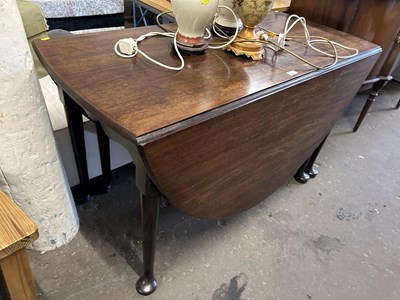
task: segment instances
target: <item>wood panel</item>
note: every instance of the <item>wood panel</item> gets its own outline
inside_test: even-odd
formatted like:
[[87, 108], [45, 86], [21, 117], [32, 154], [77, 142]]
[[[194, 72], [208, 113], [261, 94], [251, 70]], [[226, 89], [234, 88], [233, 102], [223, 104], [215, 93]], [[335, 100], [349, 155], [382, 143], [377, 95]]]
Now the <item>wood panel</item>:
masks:
[[386, 65], [394, 62], [394, 60], [389, 61], [388, 59], [392, 52], [393, 42], [396, 35], [400, 30], [400, 1], [396, 0], [328, 0], [323, 1], [319, 0], [293, 0], [288, 13], [294, 13], [303, 16], [308, 20], [347, 32], [351, 34], [372, 42], [381, 46], [383, 50], [383, 53], [370, 73], [369, 78], [374, 78], [379, 75], [386, 76], [392, 74], [387, 71], [397, 66], [395, 65]]
[[36, 289], [31, 270], [29, 264], [28, 257], [25, 249], [24, 248], [1, 260], [0, 261], [0, 267], [3, 277], [8, 295], [11, 300], [32, 300], [36, 299]]
[[280, 11], [283, 12], [287, 11], [290, 6], [291, 2], [291, 0], [275, 0], [273, 5], [272, 10], [276, 11]]
[[385, 73], [391, 68], [395, 69], [398, 65], [393, 65], [394, 61], [389, 59], [393, 48], [396, 47], [394, 40], [397, 34], [400, 33], [400, 1], [396, 0], [362, 0], [359, 4], [356, 14], [348, 32], [353, 35], [357, 36], [381, 46], [383, 51], [379, 59], [371, 71], [368, 77], [373, 78], [380, 75], [385, 76], [391, 75], [391, 72]]
[[36, 290], [25, 248], [28, 245], [38, 238], [38, 231], [36, 226], [17, 205], [13, 202], [0, 190], [0, 268], [7, 291], [11, 300], [31, 300], [36, 299]]
[[164, 195], [173, 205], [189, 215], [204, 218], [219, 218], [235, 214], [251, 207], [263, 200], [268, 196], [290, 176], [294, 174], [298, 168], [311, 154], [328, 133], [355, 95], [361, 84], [378, 57], [376, 55], [369, 58], [266, 97], [238, 109], [146, 145], [142, 149], [155, 181]]
[[308, 21], [312, 21], [343, 31], [348, 31], [358, 8], [359, 0], [323, 0], [325, 1], [317, 0], [292, 0], [289, 10], [289, 13], [305, 17]]
[[36, 226], [17, 205], [13, 202], [0, 190], [0, 260], [19, 250], [24, 248], [38, 238], [38, 231]]

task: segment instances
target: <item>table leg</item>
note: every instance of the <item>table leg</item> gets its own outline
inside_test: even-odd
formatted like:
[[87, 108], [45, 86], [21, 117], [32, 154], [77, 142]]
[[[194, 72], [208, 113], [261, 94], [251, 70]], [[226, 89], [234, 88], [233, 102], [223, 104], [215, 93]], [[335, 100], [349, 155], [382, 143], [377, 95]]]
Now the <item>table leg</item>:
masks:
[[353, 129], [353, 132], [357, 132], [358, 129], [369, 110], [373, 102], [375, 102], [380, 90], [383, 88], [386, 83], [392, 79], [392, 78], [393, 77], [389, 76], [383, 78], [379, 81], [374, 84], [371, 93], [370, 93], [366, 102]]
[[309, 176], [310, 178], [314, 178], [317, 176], [318, 172], [318, 170], [314, 168], [314, 164], [316, 159], [326, 140], [328, 136], [327, 135], [324, 139], [313, 153], [310, 158], [305, 169], [305, 171]]
[[64, 106], [67, 122], [75, 159], [81, 186], [82, 192], [75, 201], [77, 203], [83, 203], [88, 201], [90, 197], [89, 190], [89, 181], [87, 164], [85, 143], [84, 138], [84, 133], [82, 117], [82, 109], [76, 102], [72, 100], [68, 94], [63, 91], [63, 98]]
[[31, 270], [29, 264], [28, 257], [25, 248], [24, 248], [0, 260], [0, 268], [3, 275], [4, 280], [6, 289], [11, 300], [31, 300], [36, 299], [36, 291], [35, 284], [33, 279]]
[[136, 284], [136, 288], [139, 293], [143, 295], [148, 295], [154, 292], [157, 286], [157, 282], [154, 275], [154, 267], [158, 221], [161, 196], [160, 192], [146, 173], [146, 169], [141, 158], [138, 147], [134, 144], [123, 137], [108, 127], [103, 127], [107, 135], [125, 147], [131, 155], [135, 166], [135, 181], [137, 189], [140, 191], [141, 197], [141, 207], [143, 250], [143, 275], [138, 280]]
[[311, 178], [315, 178], [318, 173], [318, 172], [313, 166], [317, 157], [325, 142], [329, 134], [324, 138], [324, 139], [314, 151], [310, 157], [303, 163], [294, 176], [295, 180], [300, 183], [305, 184]]
[[143, 242], [143, 261], [144, 275], [140, 277], [136, 284], [136, 288], [139, 293], [143, 295], [148, 295], [154, 292], [157, 286], [156, 280], [154, 276], [154, 266], [158, 220], [159, 216], [159, 212], [160, 194], [158, 190], [154, 185], [149, 177], [146, 175], [146, 191], [141, 193], [141, 206], [142, 220]]
[[400, 107], [400, 98], [399, 100], [395, 108], [395, 109], [399, 109]]
[[367, 100], [363, 108], [355, 125], [353, 129], [353, 132], [357, 132], [358, 129], [362, 122], [369, 110], [373, 102], [375, 102], [377, 96], [379, 91], [377, 90], [373, 90], [369, 95]]
[[294, 177], [296, 181], [303, 184], [307, 183], [307, 182], [310, 178], [310, 177], [305, 171], [306, 168], [308, 164], [309, 160], [308, 158], [301, 166], [297, 171]]
[[101, 193], [106, 193], [111, 190], [111, 176], [110, 153], [110, 142], [108, 137], [105, 133], [99, 121], [95, 121], [99, 150], [101, 163], [102, 173], [102, 180]]

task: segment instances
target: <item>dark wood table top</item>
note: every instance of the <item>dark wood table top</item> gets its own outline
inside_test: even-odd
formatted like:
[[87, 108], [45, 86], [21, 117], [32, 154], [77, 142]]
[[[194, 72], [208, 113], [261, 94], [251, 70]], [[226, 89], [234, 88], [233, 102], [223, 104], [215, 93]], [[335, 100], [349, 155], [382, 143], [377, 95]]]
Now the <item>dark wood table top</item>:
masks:
[[[310, 34], [319, 35], [358, 49], [361, 54], [350, 59], [342, 60], [331, 70], [317, 70], [286, 53], [273, 54], [270, 50], [263, 61], [254, 61], [219, 50], [207, 50], [205, 55], [184, 57], [186, 64], [185, 68], [180, 72], [166, 70], [153, 64], [140, 55], [131, 59], [124, 59], [117, 56], [113, 50], [115, 42], [122, 38], [135, 37], [150, 31], [162, 31], [156, 27], [148, 27], [52, 38], [46, 41], [36, 40], [34, 46], [40, 59], [56, 83], [93, 116], [135, 144], [145, 144], [166, 135], [183, 129], [212, 118], [265, 96], [316, 77], [381, 51], [379, 47], [360, 39], [329, 28], [309, 23]], [[179, 65], [179, 61], [171, 47], [171, 40], [167, 38], [152, 38], [140, 43], [140, 49], [152, 57], [169, 65]], [[305, 42], [288, 42], [289, 49], [319, 65], [326, 65], [333, 61], [305, 47]], [[285, 13], [270, 13], [262, 25], [270, 30], [278, 32], [282, 31], [287, 17]], [[293, 32], [294, 35], [303, 35], [302, 29], [299, 25]], [[296, 75], [288, 75], [291, 70], [297, 71]]]

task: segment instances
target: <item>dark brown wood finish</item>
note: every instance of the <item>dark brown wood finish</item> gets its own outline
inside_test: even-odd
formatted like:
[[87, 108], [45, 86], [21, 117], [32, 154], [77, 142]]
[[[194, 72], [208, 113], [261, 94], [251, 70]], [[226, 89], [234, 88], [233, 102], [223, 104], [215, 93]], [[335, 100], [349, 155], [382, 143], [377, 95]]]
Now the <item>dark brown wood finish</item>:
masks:
[[364, 60], [256, 101], [246, 106], [143, 146], [144, 152], [155, 179], [160, 189], [173, 205], [188, 214], [203, 218], [219, 218], [235, 214], [251, 207], [263, 200], [275, 190], [282, 182], [295, 173], [296, 169], [307, 159], [323, 140], [354, 96], [378, 56], [374, 56]]
[[[136, 166], [136, 185], [142, 194], [142, 213], [144, 240], [144, 271], [137, 283], [137, 291], [146, 295], [154, 292], [157, 283], [153, 273], [158, 212], [159, 191], [175, 206], [190, 215], [206, 218], [219, 218], [235, 214], [251, 207], [263, 200], [299, 168], [322, 142], [357, 91], [381, 52], [378, 46], [338, 31], [320, 26], [310, 26], [310, 34], [321, 35], [361, 51], [357, 56], [340, 62], [331, 69], [317, 71], [286, 53], [268, 52], [264, 61], [254, 61], [217, 50], [208, 50], [205, 55], [185, 57], [186, 68], [179, 72], [166, 71], [139, 57], [132, 59], [123, 59], [112, 53], [115, 42], [122, 38], [132, 36], [137, 37], [145, 32], [152, 31], [155, 27], [101, 33], [39, 41], [34, 44], [42, 63], [59, 86], [95, 120], [99, 121], [107, 135], [116, 139], [128, 149]], [[154, 58], [170, 65], [179, 64], [168, 39], [153, 38], [141, 44], [140, 48]], [[302, 42], [290, 41], [288, 46], [293, 51], [319, 65], [327, 65], [332, 61], [308, 49]], [[287, 18], [285, 14], [273, 13], [264, 21], [263, 26], [273, 31], [281, 31]], [[298, 72], [291, 76], [289, 71]]]
[[[113, 44], [122, 37], [137, 36], [154, 28], [118, 31], [62, 38], [36, 42], [35, 46], [43, 63], [57, 83], [92, 116], [133, 143], [137, 144], [148, 173], [166, 198], [174, 205], [186, 213], [197, 217], [216, 218], [228, 216], [249, 208], [267, 197], [308, 158], [330, 130], [358, 89], [378, 56], [380, 48], [354, 37], [331, 29], [311, 26], [310, 32], [359, 49], [360, 53], [357, 57], [341, 61], [333, 69], [318, 71], [283, 52], [275, 56], [269, 52], [265, 61], [255, 62], [220, 51], [208, 51], [206, 55], [185, 58], [187, 67], [180, 72], [165, 71], [140, 57], [133, 59], [122, 59], [113, 54]], [[143, 50], [169, 64], [178, 63], [167, 39], [154, 38], [141, 44]], [[290, 49], [320, 65], [328, 64], [331, 60], [306, 49], [302, 42], [290, 42]], [[274, 13], [263, 23], [264, 27], [277, 32], [282, 30], [287, 14]], [[293, 70], [299, 73], [292, 77], [286, 73]]]
[[380, 90], [392, 79], [391, 75], [400, 63], [400, 44], [398, 38], [400, 34], [400, 1], [396, 0], [327, 0], [323, 1], [319, 0], [293, 0], [289, 12], [304, 16], [307, 20], [311, 20], [320, 24], [332, 27], [380, 45], [383, 51], [380, 57], [372, 69], [368, 77], [361, 90], [367, 90], [373, 88], [360, 114], [353, 131], [357, 131], [372, 104], [378, 95]]
[[[381, 75], [387, 76], [393, 73], [388, 71], [397, 67], [389, 57], [395, 44], [394, 42], [396, 35], [400, 33], [400, 1], [396, 0], [362, 0], [359, 4], [356, 14], [348, 32], [353, 35], [368, 40], [381, 46], [383, 50], [381, 56], [371, 71], [368, 77], [371, 78]], [[399, 47], [397, 47], [396, 59], [400, 56]]]
[[[140, 56], [134, 59], [122, 59], [113, 53], [114, 43], [121, 38], [140, 35], [158, 29], [154, 27], [135, 29], [57, 38], [46, 41], [37, 41], [35, 45], [41, 59], [56, 83], [92, 115], [124, 136], [136, 143], [145, 143], [157, 137], [138, 139], [146, 135], [173, 125], [173, 131], [180, 130], [185, 123], [179, 123], [205, 113], [210, 113], [202, 119], [210, 119], [215, 117], [214, 109], [260, 92], [265, 94], [274, 86], [278, 89], [280, 84], [295, 84], [295, 81], [286, 81], [309, 74], [301, 80], [317, 77], [326, 71], [317, 72], [312, 68], [286, 54], [280, 54], [273, 60], [270, 53], [264, 62], [256, 62], [243, 58], [239, 58], [219, 50], [209, 50], [206, 55], [185, 58], [186, 68], [179, 72], [168, 71], [152, 64]], [[141, 49], [153, 57], [171, 65], [179, 65], [176, 56], [171, 50], [170, 39], [154, 38], [140, 44]], [[311, 27], [311, 32], [318, 35], [323, 35], [350, 46], [359, 48], [362, 54], [353, 60], [359, 60], [371, 50], [371, 44], [332, 29]], [[290, 49], [321, 65], [328, 64], [331, 60], [305, 49], [304, 44], [293, 42]], [[284, 13], [272, 13], [263, 25], [277, 31], [282, 30], [286, 17]], [[299, 73], [295, 76], [290, 76], [286, 72], [294, 70]]]
[[297, 14], [297, 15], [305, 17], [307, 20], [312, 21], [343, 31], [347, 32], [350, 28], [351, 23], [357, 10], [360, 0], [311, 0], [292, 0], [289, 9], [289, 13]]
[[[368, 77], [373, 78], [379, 75], [389, 76], [391, 73], [381, 71], [382, 67], [387, 64], [386, 62], [394, 44], [394, 40], [400, 29], [400, 1], [396, 0], [327, 0], [323, 1], [319, 0], [292, 0], [289, 12], [303, 16], [308, 20], [316, 22], [346, 32], [377, 44], [383, 48], [383, 52]], [[390, 66], [394, 63], [390, 61]]]

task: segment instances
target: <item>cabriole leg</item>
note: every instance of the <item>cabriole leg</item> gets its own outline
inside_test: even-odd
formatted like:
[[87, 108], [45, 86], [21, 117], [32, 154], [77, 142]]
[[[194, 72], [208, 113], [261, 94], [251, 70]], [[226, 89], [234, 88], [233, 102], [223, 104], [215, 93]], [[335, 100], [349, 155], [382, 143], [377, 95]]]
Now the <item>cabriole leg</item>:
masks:
[[395, 108], [395, 109], [399, 109], [400, 107], [400, 98], [399, 100]]
[[144, 275], [137, 280], [136, 288], [139, 293], [143, 295], [148, 295], [154, 292], [157, 286], [156, 280], [154, 276], [154, 266], [157, 232], [157, 228], [159, 213], [160, 194], [157, 188], [155, 187], [150, 178], [146, 177], [146, 191], [141, 193], [141, 206], [142, 220], [143, 242], [143, 261]]
[[322, 148], [328, 136], [327, 135], [324, 139], [316, 149], [311, 156], [305, 169], [305, 172], [311, 177], [309, 178], [314, 178], [317, 176], [318, 172], [318, 170], [314, 168], [314, 164], [318, 155]]
[[295, 180], [300, 183], [303, 184], [307, 183], [307, 182], [310, 178], [310, 177], [305, 171], [306, 168], [308, 164], [309, 160], [308, 158], [301, 166], [297, 171], [295, 175], [294, 176]]

